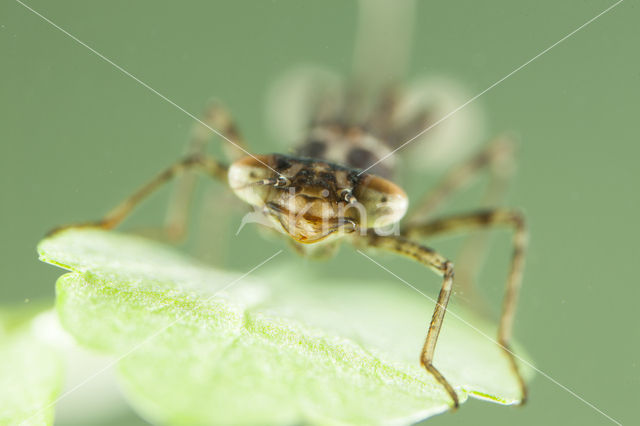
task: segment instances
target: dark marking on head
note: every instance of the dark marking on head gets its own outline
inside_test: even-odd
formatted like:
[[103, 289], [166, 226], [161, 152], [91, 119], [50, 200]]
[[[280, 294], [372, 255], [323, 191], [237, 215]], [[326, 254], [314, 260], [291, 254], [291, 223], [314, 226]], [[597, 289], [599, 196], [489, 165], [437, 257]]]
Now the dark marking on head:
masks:
[[361, 179], [361, 176], [359, 170], [351, 170], [348, 174], [348, 180], [352, 187], [355, 188], [359, 183]]
[[347, 155], [347, 162], [350, 166], [362, 169], [366, 168], [370, 166], [375, 163], [378, 159], [372, 152], [366, 149], [357, 147], [351, 149]]
[[277, 156], [276, 157], [276, 170], [278, 171], [282, 171], [290, 168], [291, 164], [288, 159], [285, 156], [279, 155]]
[[318, 177], [324, 181], [331, 183], [335, 185], [336, 181], [336, 177], [334, 172], [319, 172]]

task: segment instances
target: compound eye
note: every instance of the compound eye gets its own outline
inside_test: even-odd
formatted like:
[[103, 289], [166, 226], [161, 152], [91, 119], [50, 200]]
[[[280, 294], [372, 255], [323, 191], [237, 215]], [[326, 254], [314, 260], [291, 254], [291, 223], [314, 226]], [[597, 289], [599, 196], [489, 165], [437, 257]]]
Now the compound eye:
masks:
[[253, 205], [263, 205], [266, 185], [258, 185], [256, 183], [273, 180], [275, 185], [279, 185], [280, 181], [276, 179], [281, 176], [274, 176], [271, 164], [272, 156], [268, 155], [254, 156], [247, 156], [231, 164], [228, 173], [228, 179], [229, 185], [239, 198]]
[[359, 203], [363, 205], [366, 212], [366, 216], [360, 225], [369, 228], [380, 228], [397, 222], [403, 217], [407, 210], [408, 206], [408, 199], [406, 193], [398, 186], [389, 180], [373, 175], [366, 175], [360, 182], [354, 193]]

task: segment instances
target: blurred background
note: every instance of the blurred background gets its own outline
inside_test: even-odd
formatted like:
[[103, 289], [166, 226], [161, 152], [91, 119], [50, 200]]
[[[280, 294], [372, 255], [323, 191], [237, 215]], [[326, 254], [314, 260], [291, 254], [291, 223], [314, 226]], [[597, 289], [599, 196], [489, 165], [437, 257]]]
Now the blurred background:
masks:
[[[485, 124], [477, 141], [508, 130], [519, 138], [518, 167], [506, 204], [524, 209], [531, 226], [531, 246], [514, 332], [538, 368], [619, 422], [632, 423], [640, 384], [638, 306], [640, 295], [637, 273], [640, 212], [637, 121], [640, 80], [638, 5], [627, 0], [473, 102]], [[53, 302], [55, 281], [62, 271], [38, 262], [35, 246], [48, 230], [58, 225], [97, 218], [183, 152], [193, 120], [14, 1], [0, 3], [0, 70], [1, 192], [0, 299], [3, 306]], [[298, 64], [316, 64], [347, 75], [352, 65], [358, 6], [354, 1], [193, 2], [160, 4], [152, 1], [56, 2], [29, 0], [29, 5], [196, 116], [211, 98], [219, 99], [229, 108], [253, 151], [260, 153], [285, 150], [286, 144], [269, 133], [267, 98], [274, 81]], [[516, 2], [418, 1], [407, 80], [434, 75], [454, 80], [474, 96], [614, 3], [604, 0]], [[253, 225], [234, 236], [244, 211], [221, 187], [208, 183], [201, 185], [199, 209], [194, 212], [192, 231], [204, 226], [206, 239], [190, 238], [184, 248], [215, 265], [244, 271], [287, 243], [263, 238]], [[476, 424], [608, 424], [612, 423], [582, 400], [539, 374], [530, 385], [530, 402], [523, 408], [504, 407], [472, 399], [458, 411], [429, 419], [431, 425]], [[304, 262], [315, 275], [389, 279], [391, 285], [403, 285], [345, 245], [336, 258], [320, 264], [300, 258], [290, 251], [279, 262]], [[498, 310], [509, 253], [508, 233], [495, 235], [488, 263], [480, 277], [480, 287]], [[162, 224], [170, 190], [164, 190], [138, 210], [122, 229], [138, 230]], [[384, 256], [384, 264], [433, 296], [438, 292], [438, 279], [411, 262]], [[401, 178], [413, 198], [422, 193], [437, 178], [420, 170], [408, 170]], [[472, 209], [479, 196], [472, 190], [456, 198], [447, 210]], [[128, 412], [96, 424], [146, 424]], [[433, 243], [445, 254], [455, 259], [457, 242]]]

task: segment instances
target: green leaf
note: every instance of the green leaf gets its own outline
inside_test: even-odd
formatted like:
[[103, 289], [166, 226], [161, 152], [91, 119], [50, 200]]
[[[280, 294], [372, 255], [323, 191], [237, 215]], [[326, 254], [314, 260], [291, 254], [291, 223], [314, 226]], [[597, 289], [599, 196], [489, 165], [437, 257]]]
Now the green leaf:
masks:
[[[60, 278], [57, 284], [57, 308], [62, 325], [83, 345], [120, 356], [119, 369], [123, 391], [137, 411], [152, 422], [176, 424], [297, 424], [385, 423], [408, 424], [450, 409], [450, 399], [438, 383], [417, 362], [434, 303], [399, 282], [308, 282], [302, 272], [281, 267], [277, 259], [247, 276], [212, 269], [155, 242], [117, 233], [86, 229], [65, 231], [40, 243], [40, 259], [73, 271]], [[513, 404], [520, 398], [517, 383], [502, 352], [494, 343], [451, 315], [447, 317], [438, 345], [435, 363], [454, 386], [464, 402], [468, 394], [504, 404]], [[455, 307], [456, 313], [491, 337], [495, 335], [495, 327]], [[524, 368], [527, 377], [532, 371]]]
[[37, 330], [36, 324], [41, 316], [33, 317], [39, 310], [30, 307], [0, 311], [0, 425], [49, 425], [53, 423], [54, 408], [53, 403], [61, 388], [63, 373], [63, 365], [56, 351]]

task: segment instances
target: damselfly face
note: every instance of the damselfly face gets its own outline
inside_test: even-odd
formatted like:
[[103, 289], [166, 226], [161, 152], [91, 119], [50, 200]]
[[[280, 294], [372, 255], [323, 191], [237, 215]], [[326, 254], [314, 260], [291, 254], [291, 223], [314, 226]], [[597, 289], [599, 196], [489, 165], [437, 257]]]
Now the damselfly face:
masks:
[[367, 174], [359, 174], [358, 170], [319, 160], [275, 154], [254, 157], [248, 156], [232, 164], [228, 176], [230, 186], [241, 199], [260, 209], [277, 228], [300, 243], [314, 243], [362, 230], [385, 227], [398, 222], [406, 212], [408, 201], [406, 194], [400, 187], [383, 178]]

